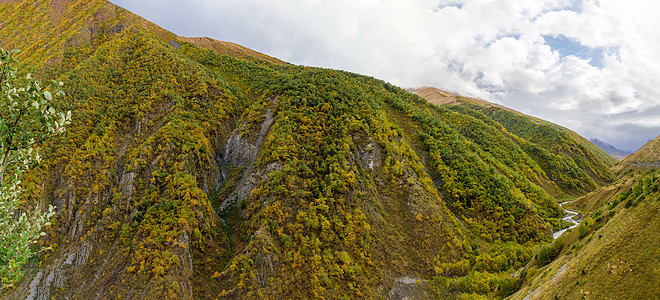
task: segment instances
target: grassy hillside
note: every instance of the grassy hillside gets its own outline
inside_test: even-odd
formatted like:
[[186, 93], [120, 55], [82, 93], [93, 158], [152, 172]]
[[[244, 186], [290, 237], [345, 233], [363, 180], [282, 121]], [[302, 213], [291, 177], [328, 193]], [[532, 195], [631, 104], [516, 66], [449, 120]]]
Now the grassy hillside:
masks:
[[[656, 268], [660, 255], [657, 245], [660, 241], [659, 225], [660, 193], [660, 172], [652, 163], [659, 152], [657, 145], [659, 140], [655, 139], [628, 157], [623, 165], [625, 172], [615, 184], [600, 188], [570, 204], [571, 208], [583, 214], [582, 223], [575, 229], [566, 233], [547, 247], [542, 247], [535, 259], [530, 262], [521, 273], [522, 289], [511, 297], [515, 299], [557, 299], [588, 298], [601, 299], [612, 298], [657, 299], [660, 295], [660, 289], [651, 283], [660, 281], [660, 274]], [[614, 167], [621, 168], [622, 164]]]
[[660, 168], [660, 135], [654, 139], [650, 141], [633, 153], [625, 157], [620, 164], [613, 168], [619, 175], [639, 169], [655, 169]]
[[660, 175], [656, 170], [628, 177], [617, 184], [592, 193], [576, 201], [576, 207], [585, 213], [585, 221], [577, 228], [560, 239], [565, 246], [554, 251], [560, 252], [552, 263], [540, 268], [533, 266], [526, 270], [525, 286], [511, 298], [520, 299], [527, 296], [531, 299], [573, 299], [577, 298], [600, 299], [657, 299], [660, 295], [660, 289], [652, 283], [660, 281], [657, 263], [660, 259], [660, 250], [656, 247], [660, 241], [658, 229], [660, 225]]
[[64, 81], [67, 97], [55, 104], [58, 109], [73, 111], [73, 123], [63, 138], [43, 147], [45, 161], [23, 180], [29, 192], [23, 200], [56, 205], [58, 214], [42, 245], [51, 247], [30, 266], [26, 278], [17, 289], [3, 292], [9, 298], [27, 298], [38, 295], [48, 298], [132, 297], [173, 298], [352, 298], [505, 296], [515, 291], [519, 280], [511, 274], [531, 260], [536, 246], [550, 241], [551, 232], [565, 225], [555, 197], [581, 194], [614, 179], [603, 161], [569, 135], [516, 115], [511, 116], [476, 105], [437, 106], [380, 80], [342, 71], [294, 66], [236, 45], [209, 40], [179, 37], [105, 1], [14, 1], [1, 5], [2, 46], [23, 48], [22, 65], [42, 76], [52, 76]]

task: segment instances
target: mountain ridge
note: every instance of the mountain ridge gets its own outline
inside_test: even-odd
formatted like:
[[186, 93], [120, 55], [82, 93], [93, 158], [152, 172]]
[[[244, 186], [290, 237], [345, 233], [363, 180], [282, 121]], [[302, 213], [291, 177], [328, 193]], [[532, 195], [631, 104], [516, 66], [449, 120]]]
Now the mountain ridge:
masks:
[[640, 165], [647, 164], [652, 165], [657, 167], [660, 160], [660, 136], [659, 136], [648, 142], [639, 149], [632, 153], [624, 159], [622, 161], [622, 165], [627, 165], [636, 164]]
[[562, 126], [535, 117], [526, 115], [508, 107], [480, 99], [464, 97], [445, 92], [433, 87], [425, 87], [417, 89], [408, 90], [426, 99], [430, 102], [439, 105], [456, 105], [463, 104], [474, 105], [496, 109], [500, 109], [518, 116], [523, 116], [540, 125], [545, 125], [550, 126], [564, 132], [580, 143], [584, 147], [588, 149], [609, 166], [615, 165], [618, 161], [600, 148], [590, 141], [571, 130]]
[[[7, 0], [0, 3], [6, 7], [13, 6], [5, 12], [6, 16], [2, 23], [5, 29], [0, 32], [0, 43], [6, 48], [19, 48], [24, 52], [17, 55], [22, 66], [31, 66], [45, 64], [45, 68], [27, 69], [38, 74], [56, 74], [57, 70], [48, 70], [59, 65], [65, 57], [64, 50], [68, 48], [80, 48], [80, 51], [91, 51], [85, 47], [95, 48], [91, 41], [102, 41], [105, 36], [111, 36], [131, 26], [137, 26], [153, 34], [166, 43], [182, 41], [200, 45], [230, 56], [252, 57], [259, 60], [265, 60], [276, 63], [284, 63], [279, 60], [264, 54], [230, 42], [220, 41], [208, 38], [192, 38], [179, 36], [159, 26], [108, 1], [95, 0], [91, 1], [72, 0], [40, 1], [33, 3], [17, 0]], [[47, 40], [48, 47], [38, 44]], [[25, 24], [30, 24], [28, 31]], [[24, 37], [16, 39], [17, 35]], [[26, 56], [27, 52], [32, 55]]]

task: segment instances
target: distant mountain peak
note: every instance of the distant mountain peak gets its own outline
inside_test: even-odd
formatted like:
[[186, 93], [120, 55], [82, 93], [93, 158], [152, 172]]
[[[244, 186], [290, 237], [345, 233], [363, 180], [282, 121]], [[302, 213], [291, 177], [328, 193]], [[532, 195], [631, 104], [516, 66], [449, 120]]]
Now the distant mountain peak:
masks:
[[619, 160], [621, 160], [631, 153], [621, 150], [606, 142], [600, 140], [596, 138], [592, 138], [594, 139], [590, 139], [590, 141], [611, 156]]

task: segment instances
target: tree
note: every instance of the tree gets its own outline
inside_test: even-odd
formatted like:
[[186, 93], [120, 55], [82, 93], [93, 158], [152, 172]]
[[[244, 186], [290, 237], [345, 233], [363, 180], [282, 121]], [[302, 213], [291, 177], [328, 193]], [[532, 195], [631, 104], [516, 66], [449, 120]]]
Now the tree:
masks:
[[540, 250], [538, 254], [537, 258], [540, 263], [540, 266], [543, 266], [551, 262], [552, 260], [552, 258], [549, 252], [549, 250], [547, 246], [545, 245], [543, 245]]
[[44, 235], [42, 228], [50, 224], [48, 220], [54, 215], [53, 207], [49, 206], [45, 212], [41, 212], [38, 208], [24, 209], [20, 206], [19, 198], [22, 192], [21, 175], [33, 164], [40, 161], [38, 148], [41, 143], [65, 131], [64, 126], [70, 123], [71, 112], [57, 113], [50, 103], [53, 97], [52, 90], [57, 96], [64, 93], [56, 90], [63, 84], [52, 81], [49, 86], [44, 87], [29, 74], [21, 78], [17, 78], [16, 60], [13, 56], [17, 51], [7, 51], [0, 48], [0, 245], [0, 289], [10, 288], [23, 277], [22, 269], [24, 265], [36, 252], [33, 248], [38, 239]]

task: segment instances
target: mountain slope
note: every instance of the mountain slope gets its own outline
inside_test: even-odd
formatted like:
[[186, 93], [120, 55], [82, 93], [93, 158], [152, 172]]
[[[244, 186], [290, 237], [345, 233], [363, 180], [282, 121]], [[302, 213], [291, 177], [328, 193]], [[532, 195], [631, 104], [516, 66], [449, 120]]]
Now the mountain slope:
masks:
[[532, 258], [534, 246], [550, 240], [551, 233], [563, 225], [555, 196], [581, 194], [613, 178], [600, 159], [569, 135], [547, 131], [561, 138], [560, 148], [507, 128], [520, 123], [500, 121], [482, 107], [466, 105], [441, 107], [377, 79], [341, 71], [294, 66], [239, 46], [204, 39], [182, 38], [106, 1], [11, 1], [0, 10], [2, 44], [25, 49], [20, 60], [38, 74], [54, 76], [65, 82], [67, 97], [54, 105], [59, 109], [73, 111], [73, 123], [63, 138], [43, 147], [45, 162], [25, 177], [25, 201], [56, 205], [58, 214], [42, 245], [52, 247], [30, 267], [19, 288], [3, 292], [7, 298], [90, 298], [94, 297], [149, 298], [355, 298], [452, 297], [473, 293], [494, 297], [513, 292], [511, 270], [520, 268]]
[[576, 201], [576, 207], [585, 213], [586, 222], [560, 239], [566, 244], [552, 263], [538, 269], [534, 267], [526, 270], [525, 284], [519, 292], [513, 295], [512, 299], [569, 299], [582, 298], [605, 299], [657, 299], [660, 295], [660, 289], [652, 283], [660, 280], [657, 263], [660, 259], [660, 250], [656, 247], [660, 240], [660, 233], [658, 229], [660, 225], [660, 183], [658, 171], [653, 171], [640, 175], [636, 175], [623, 180], [618, 184], [590, 194]]
[[[615, 178], [608, 168], [616, 161], [597, 147], [572, 131], [554, 124], [535, 118], [529, 117], [510, 109], [481, 100], [450, 95], [433, 88], [422, 88], [414, 92], [426, 97], [429, 101], [446, 106], [449, 110], [466, 113], [483, 120], [490, 119], [501, 126], [500, 131], [516, 135], [524, 140], [517, 142], [529, 156], [533, 158], [544, 170], [549, 177], [566, 193], [573, 194], [593, 190], [597, 185], [612, 182]], [[577, 182], [562, 178], [564, 174], [572, 174], [571, 176], [580, 178]], [[548, 151], [543, 151], [538, 148], [540, 147]]]
[[130, 27], [135, 27], [147, 31], [166, 43], [176, 46], [178, 41], [184, 41], [215, 50], [224, 55], [261, 60], [282, 64], [282, 61], [233, 43], [204, 38], [195, 38], [181, 37], [158, 26], [107, 1], [99, 0], [85, 1], [81, 0], [33, 1], [12, 0], [0, 3], [3, 7], [0, 34], [0, 44], [7, 49], [21, 49], [23, 52], [17, 56], [23, 67], [34, 73], [41, 74], [47, 71], [51, 77], [61, 72], [57, 69], [70, 54], [64, 52], [76, 50], [74, 56], [87, 56], [96, 47], [106, 41], [114, 35], [123, 31]]
[[[35, 189], [55, 204], [59, 212], [57, 221], [45, 243], [57, 249], [33, 280], [50, 287], [37, 293], [59, 297], [89, 298], [98, 293], [106, 295], [186, 294], [191, 287], [188, 277], [193, 273], [191, 257], [208, 248], [221, 253], [230, 251], [226, 239], [219, 238], [218, 220], [207, 198], [210, 187], [216, 185], [220, 175], [214, 159], [218, 140], [228, 134], [227, 124], [237, 117], [241, 95], [232, 91], [230, 86], [172, 51], [158, 40], [141, 33], [128, 30], [96, 49], [95, 53], [63, 77], [69, 85], [67, 101], [59, 105], [75, 112], [77, 119], [64, 140], [54, 146], [49, 165], [44, 166], [44, 179], [34, 181], [44, 183], [44, 189]], [[47, 276], [59, 276], [60, 272], [67, 273], [54, 287]], [[95, 273], [98, 278], [90, 282], [84, 279]], [[34, 291], [30, 290], [18, 297], [34, 296]], [[138, 276], [153, 277], [145, 284]], [[78, 257], [72, 264], [65, 257]], [[205, 245], [211, 238], [215, 244]]]
[[625, 169], [631, 167], [640, 167], [642, 168], [647, 167], [656, 168], [660, 167], [660, 135], [654, 139], [650, 141], [643, 146], [639, 149], [622, 160], [620, 166]]
[[[593, 143], [576, 133], [564, 127], [546, 121], [541, 119], [525, 115], [512, 109], [493, 103], [484, 100], [472, 98], [468, 98], [455, 95], [430, 87], [424, 87], [417, 89], [412, 89], [409, 91], [416, 94], [426, 99], [430, 102], [437, 105], [475, 105], [481, 109], [490, 108], [489, 110], [497, 112], [501, 110], [507, 111], [501, 114], [506, 117], [517, 119], [519, 118], [528, 122], [530, 121], [539, 125], [545, 125], [558, 130], [568, 135], [579, 144], [593, 153], [597, 158], [605, 163], [606, 167], [613, 166], [618, 161]], [[507, 125], [507, 122], [502, 123]], [[503, 121], [501, 118], [499, 121]], [[523, 133], [519, 131], [519, 134]]]
[[515, 299], [613, 298], [657, 299], [660, 295], [660, 289], [650, 283], [660, 281], [660, 273], [655, 267], [660, 259], [660, 250], [656, 247], [660, 240], [660, 211], [660, 171], [652, 163], [657, 157], [659, 139], [654, 139], [636, 152], [625, 158], [621, 165], [634, 172], [625, 172], [617, 183], [597, 190], [571, 203], [572, 209], [583, 213], [582, 222], [575, 230], [567, 232], [550, 247], [556, 252], [554, 260], [546, 266], [540, 265], [537, 260], [530, 263], [523, 272], [524, 281], [522, 289], [511, 297]]
[[[368, 244], [377, 245], [376, 249], [392, 249], [386, 253], [397, 253], [406, 248], [414, 251], [401, 257], [378, 257], [370, 258], [376, 269], [370, 274], [380, 274], [386, 283], [391, 279], [391, 261], [397, 261], [404, 265], [412, 264], [419, 253], [435, 253], [431, 256], [421, 256], [422, 261], [432, 259], [432, 264], [426, 265], [436, 272], [411, 274], [418, 276], [428, 276], [437, 272], [448, 277], [465, 275], [470, 268], [467, 261], [448, 253], [461, 253], [473, 247], [468, 241], [459, 239], [451, 238], [451, 231], [445, 235], [450, 242], [430, 252], [431, 247], [438, 247], [438, 239], [427, 237], [423, 241], [429, 246], [415, 246], [420, 242], [418, 233], [435, 232], [442, 228], [457, 228], [450, 219], [426, 228], [429, 221], [436, 219], [434, 209], [423, 208], [435, 202], [442, 208], [444, 204], [420, 159], [426, 159], [433, 173], [447, 169], [443, 161], [438, 160], [431, 162], [427, 151], [420, 149], [415, 153], [416, 144], [426, 148], [431, 142], [430, 137], [422, 141], [406, 132], [416, 127], [427, 126], [453, 132], [451, 128], [431, 119], [424, 119], [433, 117], [414, 107], [421, 99], [369, 78], [343, 72], [285, 66], [279, 67], [262, 67], [246, 62], [228, 59], [197, 48], [184, 46], [179, 50], [227, 78], [235, 78], [242, 81], [241, 85], [252, 86], [253, 90], [261, 88], [280, 96], [276, 109], [283, 118], [276, 120], [273, 128], [280, 128], [279, 123], [286, 129], [282, 133], [273, 132], [273, 141], [281, 141], [274, 145], [276, 156], [265, 157], [266, 161], [277, 159], [261, 165], [281, 164], [281, 159], [310, 157], [311, 161], [305, 161], [305, 165], [324, 166], [330, 158], [326, 156], [342, 149], [354, 148], [359, 155], [348, 160], [359, 162], [363, 166], [348, 172], [354, 174], [358, 186], [368, 193], [360, 192], [368, 203], [382, 203], [375, 207], [363, 211], [377, 212], [365, 216], [370, 228], [381, 228], [372, 233]], [[547, 209], [531, 201], [540, 201], [545, 198], [525, 198], [521, 191], [519, 198], [501, 187], [513, 187], [514, 183], [502, 175], [491, 174], [483, 177], [494, 186], [493, 196], [482, 194], [461, 197], [448, 194], [447, 201], [451, 207], [462, 214], [461, 219], [478, 233], [491, 241], [495, 239], [522, 241], [539, 238], [548, 233], [547, 225], [530, 210], [542, 212], [547, 219], [557, 213], [550, 203]], [[303, 154], [310, 150], [292, 148], [293, 140], [306, 140], [311, 130], [304, 130], [312, 120], [322, 121], [326, 110], [332, 113], [326, 125], [333, 133], [323, 134], [316, 139], [331, 141], [336, 134], [349, 133], [353, 138], [344, 140], [345, 146], [328, 148], [329, 153], [309, 156]], [[474, 166], [463, 165], [468, 172], [485, 172], [489, 168], [473, 150], [459, 146], [465, 141], [456, 133], [452, 133], [445, 142], [460, 142], [454, 148], [474, 162]], [[443, 173], [448, 183], [447, 187], [456, 195], [464, 193], [465, 188], [476, 192], [485, 184], [472, 181], [471, 177], [460, 178]], [[396, 107], [385, 110], [389, 102], [396, 106], [408, 105], [417, 112], [419, 118], [411, 118], [397, 111]], [[269, 192], [274, 187], [266, 187], [265, 194], [275, 198], [275, 202], [291, 203], [295, 198], [277, 193]], [[405, 236], [416, 237], [400, 244], [388, 237], [401, 231], [408, 232]], [[332, 273], [323, 272], [319, 276], [327, 275], [329, 280], [317, 287], [308, 288], [313, 291], [325, 289], [334, 279]], [[519, 218], [524, 227], [513, 228], [506, 224], [507, 219]], [[293, 250], [305, 245], [306, 233], [299, 239], [292, 239]], [[285, 184], [288, 188], [279, 190], [299, 195], [295, 184]], [[272, 287], [257, 289], [257, 293], [272, 293]], [[304, 213], [299, 217], [306, 219], [319, 213], [317, 208], [313, 214]], [[247, 203], [270, 203], [274, 200], [267, 201], [251, 199]], [[398, 223], [397, 230], [388, 234], [387, 228]], [[268, 209], [261, 205], [253, 206], [246, 204], [251, 209]], [[295, 172], [285, 176], [294, 180], [299, 176]], [[478, 215], [487, 215], [489, 220], [479, 221]], [[284, 205], [283, 207], [300, 207], [301, 203]], [[391, 205], [389, 209], [378, 209], [382, 204]], [[275, 177], [274, 186], [285, 177]], [[510, 263], [515, 265], [522, 263], [515, 258]], [[316, 223], [313, 218], [304, 224], [312, 225]], [[287, 229], [282, 236], [293, 236]], [[368, 251], [358, 256], [381, 252]], [[370, 268], [360, 266], [361, 271], [367, 272]], [[361, 203], [360, 197], [349, 202]], [[442, 185], [440, 193], [448, 193]], [[295, 69], [297, 73], [288, 73], [289, 69]], [[283, 224], [300, 222], [289, 220]], [[380, 220], [394, 220], [382, 224]], [[503, 210], [499, 205], [506, 205], [507, 209]], [[322, 174], [326, 171], [317, 170], [317, 174]], [[355, 119], [351, 120], [356, 115], [363, 120]], [[365, 143], [364, 138], [374, 141]], [[321, 215], [320, 220], [330, 217]], [[252, 76], [237, 76], [246, 73]], [[530, 202], [515, 202], [519, 199]], [[405, 208], [400, 201], [410, 206]], [[285, 166], [295, 162], [284, 162]], [[470, 252], [463, 254], [471, 258]], [[435, 148], [440, 141], [434, 141]], [[315, 265], [310, 262], [302, 265]], [[290, 170], [298, 168], [293, 165]], [[294, 275], [283, 278], [298, 277]], [[335, 124], [332, 119], [339, 121]], [[293, 282], [300, 285], [305, 283]], [[322, 265], [325, 270], [330, 269]]]
[[[269, 61], [268, 62], [279, 64], [285, 63], [280, 60], [255, 51], [237, 44], [229, 42], [221, 41], [206, 37], [203, 38], [199, 37], [185, 37], [177, 36], [176, 40], [187, 42], [203, 48], [211, 49], [220, 54], [238, 58]], [[181, 45], [173, 40], [168, 43], [176, 48], [177, 48]]]

